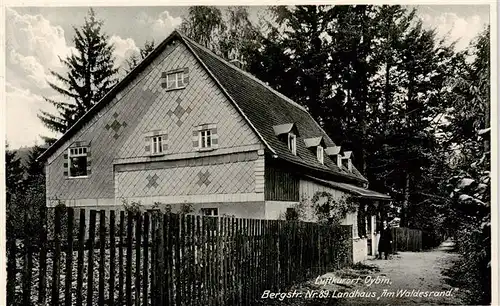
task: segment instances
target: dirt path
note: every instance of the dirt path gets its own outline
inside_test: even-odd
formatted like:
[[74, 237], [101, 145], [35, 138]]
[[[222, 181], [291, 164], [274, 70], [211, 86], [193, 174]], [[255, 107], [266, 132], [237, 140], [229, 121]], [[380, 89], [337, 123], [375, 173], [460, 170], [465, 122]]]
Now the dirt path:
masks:
[[[460, 296], [461, 292], [447, 284], [446, 279], [442, 272], [451, 267], [452, 263], [458, 258], [458, 254], [451, 252], [454, 243], [447, 241], [434, 250], [423, 252], [401, 252], [388, 260], [368, 260], [351, 268], [323, 275], [317, 279], [304, 284], [297, 288], [298, 292], [303, 292], [302, 298], [297, 298], [281, 301], [278, 305], [306, 305], [310, 306], [317, 305], [446, 305], [462, 305]], [[322, 298], [311, 299], [304, 296], [306, 292], [316, 292], [322, 294]], [[317, 284], [321, 281], [327, 283]]]
[[[457, 253], [452, 253], [453, 243], [448, 240], [435, 250], [424, 252], [401, 252], [388, 260], [369, 260], [364, 263], [376, 267], [379, 272], [369, 274], [361, 272], [359, 276], [364, 280], [349, 288], [345, 291], [371, 292], [377, 298], [349, 297], [342, 299], [341, 305], [403, 305], [407, 304], [420, 305], [462, 305], [459, 290], [448, 285], [442, 272], [449, 267], [458, 257]], [[433, 292], [446, 292], [445, 296], [436, 296]], [[338, 290], [338, 286], [334, 286], [328, 290]]]

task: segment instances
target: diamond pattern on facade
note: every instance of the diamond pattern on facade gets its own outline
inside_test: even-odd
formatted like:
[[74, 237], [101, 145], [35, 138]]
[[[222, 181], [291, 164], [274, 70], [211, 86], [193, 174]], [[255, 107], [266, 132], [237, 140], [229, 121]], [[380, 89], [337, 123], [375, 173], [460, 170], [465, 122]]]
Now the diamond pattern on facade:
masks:
[[197, 184], [198, 186], [202, 186], [203, 185], [208, 186], [210, 183], [209, 176], [210, 178], [210, 173], [208, 170], [202, 171], [200, 170], [197, 175], [198, 175], [198, 180]]
[[[101, 203], [114, 203], [116, 188], [114, 180], [113, 160], [117, 157], [118, 153], [125, 143], [129, 135], [133, 132], [144, 116], [155, 102], [158, 95], [146, 86], [150, 84], [157, 84], [159, 72], [154, 67], [164, 65], [166, 57], [176, 51], [175, 47], [169, 46], [165, 51], [131, 81], [129, 85], [120, 92], [117, 96], [70, 139], [67, 144], [82, 141], [89, 143], [92, 151], [92, 174], [86, 179], [66, 179], [63, 175], [64, 153], [67, 149], [67, 145], [60, 148], [49, 158], [46, 169], [47, 173], [46, 190], [48, 199], [56, 198], [65, 201], [71, 205], [76, 202], [83, 203], [88, 206], [97, 205]], [[114, 120], [120, 123], [119, 134], [116, 134], [112, 127]]]
[[153, 175], [148, 175], [146, 176], [146, 180], [148, 181], [146, 185], [146, 188], [156, 188], [158, 185], [157, 181], [159, 177], [157, 176], [159, 175], [155, 174]]
[[106, 124], [105, 129], [107, 130], [112, 129], [114, 132], [113, 138], [116, 139], [120, 136], [118, 133], [121, 127], [125, 128], [127, 125], [127, 123], [125, 122], [120, 123], [116, 118], [119, 116], [118, 115], [116, 112], [113, 114], [113, 118], [115, 118], [111, 123], [112, 124]]
[[[144, 144], [144, 134], [151, 131], [160, 130], [168, 134], [168, 154], [185, 153], [193, 152], [192, 137], [193, 127], [203, 124], [217, 124], [217, 130], [219, 149], [230, 149], [241, 146], [260, 144], [260, 141], [245, 120], [183, 44], [169, 47], [149, 65], [103, 109], [72, 138], [67, 142], [84, 141], [91, 143], [92, 153], [92, 175], [87, 179], [65, 179], [63, 175], [63, 153], [68, 148], [63, 146], [50, 158], [47, 168], [47, 197], [65, 200], [85, 199], [95, 204], [98, 199], [118, 199], [122, 197], [161, 195], [187, 195], [251, 193], [255, 192], [255, 183], [254, 160], [227, 164], [217, 163], [172, 169], [155, 169], [125, 173], [114, 173], [113, 161], [119, 158], [142, 157], [147, 155]], [[161, 88], [161, 71], [179, 69], [189, 66], [190, 82], [185, 89], [165, 92]], [[197, 185], [199, 171], [210, 174], [205, 184]], [[147, 179], [149, 174], [152, 180], [157, 175], [155, 183]]]
[[179, 97], [177, 97], [176, 101], [177, 105], [173, 111], [171, 110], [170, 109], [167, 113], [171, 118], [174, 114], [177, 119], [176, 123], [178, 127], [182, 125], [182, 120], [183, 115], [187, 113], [188, 115], [191, 111], [191, 109], [189, 106], [185, 108], [184, 109], [181, 105], [182, 99]]
[[[144, 146], [140, 141], [144, 134], [150, 131], [159, 130], [165, 131], [169, 136], [168, 144], [169, 148], [169, 154], [193, 152], [193, 143], [192, 139], [193, 127], [205, 124], [217, 124], [218, 145], [219, 149], [258, 144], [261, 142], [251, 128], [237, 110], [221, 91], [216, 83], [211, 79], [203, 68], [183, 45], [179, 45], [166, 61], [157, 67], [158, 83], [147, 85], [155, 91], [155, 100], [153, 104], [141, 120], [139, 124], [129, 136], [125, 144], [121, 149], [118, 158], [125, 158], [145, 156]], [[170, 91], [161, 90], [161, 71], [170, 71], [189, 66], [190, 82], [185, 89]]]
[[[220, 194], [251, 193], [255, 192], [255, 186], [254, 161], [240, 162], [198, 166], [190, 166], [158, 169], [131, 171], [119, 172], [115, 173], [117, 189], [116, 198], [122, 198], [145, 196], [175, 196], [205, 194]], [[152, 177], [155, 175], [159, 176], [156, 182], [158, 185], [157, 189], [148, 187], [148, 181], [147, 177]]]

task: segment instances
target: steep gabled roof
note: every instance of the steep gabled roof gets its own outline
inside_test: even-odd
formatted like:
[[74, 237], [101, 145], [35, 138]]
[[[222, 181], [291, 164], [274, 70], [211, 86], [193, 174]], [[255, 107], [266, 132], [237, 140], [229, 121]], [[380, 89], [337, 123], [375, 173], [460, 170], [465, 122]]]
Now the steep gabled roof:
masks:
[[[352, 173], [344, 169], [339, 169], [335, 163], [325, 154], [324, 159], [324, 165], [318, 162], [314, 152], [307, 148], [302, 139], [321, 137], [327, 147], [336, 145], [307, 111], [306, 109], [283, 95], [248, 73], [227, 62], [210, 51], [186, 37], [177, 31], [174, 31], [147, 57], [80, 119], [59, 139], [41, 155], [39, 159], [47, 158], [68, 140], [86, 123], [113, 99], [116, 94], [127, 85], [149, 64], [157, 57], [174, 38], [178, 38], [185, 43], [188, 48], [212, 77], [246, 120], [266, 146], [272, 155], [283, 160], [318, 171], [352, 181], [368, 182], [354, 167]], [[301, 141], [297, 141], [297, 155], [293, 155], [287, 147], [287, 143], [279, 139], [274, 130], [273, 126], [294, 123], [299, 132]]]
[[[250, 74], [236, 67], [185, 36], [181, 35], [191, 49], [219, 83], [234, 102], [242, 111], [276, 156], [287, 161], [344, 178], [366, 183], [366, 179], [353, 167], [352, 173], [346, 169], [340, 170], [337, 166], [328, 156], [324, 156], [324, 164], [318, 163], [316, 153], [307, 148], [303, 140], [310, 138], [321, 137], [327, 147], [336, 145], [312, 117], [305, 108], [273, 89]], [[275, 133], [274, 126], [285, 124], [294, 123], [300, 133], [300, 141], [296, 141], [297, 155], [293, 155], [286, 143], [278, 138]]]

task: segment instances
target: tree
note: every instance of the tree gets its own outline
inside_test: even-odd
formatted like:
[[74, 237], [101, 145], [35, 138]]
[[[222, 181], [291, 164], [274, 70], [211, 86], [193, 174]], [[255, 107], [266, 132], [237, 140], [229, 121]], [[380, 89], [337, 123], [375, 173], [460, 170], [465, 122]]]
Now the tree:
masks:
[[102, 32], [103, 21], [97, 19], [93, 9], [89, 9], [88, 15], [85, 19], [84, 25], [79, 29], [74, 27], [75, 32], [74, 41], [77, 52], [72, 54], [67, 59], [60, 59], [62, 63], [69, 71], [64, 75], [51, 70], [51, 74], [57, 79], [58, 83], [53, 82], [49, 82], [50, 87], [54, 89], [57, 93], [67, 98], [70, 101], [58, 101], [45, 97], [44, 99], [56, 108], [58, 114], [52, 114], [48, 112], [42, 111], [39, 117], [46, 126], [53, 131], [63, 133], [68, 129], [94, 105], [116, 84], [116, 80], [115, 76], [118, 71], [114, 66], [114, 59], [112, 54], [114, 49], [113, 45], [109, 44], [107, 35]]
[[127, 67], [128, 68], [125, 68], [126, 73], [129, 73], [143, 60], [155, 49], [155, 44], [154, 40], [150, 41], [146, 41], [144, 45], [144, 46], [139, 49], [139, 55], [135, 54], [134, 54], [126, 61]]
[[16, 156], [16, 152], [12, 150], [9, 150], [8, 145], [6, 145], [5, 149], [6, 181], [6, 188], [7, 202], [14, 199], [18, 194], [22, 194], [23, 183], [24, 177], [24, 169], [21, 163], [21, 160]]
[[445, 131], [448, 135], [448, 144], [454, 151], [456, 156], [453, 160], [452, 171], [446, 183], [446, 190], [450, 196], [450, 209], [447, 220], [450, 230], [454, 232], [457, 241], [458, 249], [462, 257], [455, 270], [460, 274], [457, 278], [464, 280], [462, 285], [469, 290], [470, 294], [468, 302], [472, 304], [489, 304], [491, 300], [491, 200], [490, 196], [491, 186], [489, 136], [490, 72], [490, 31], [488, 27], [480, 34], [464, 54], [472, 57], [472, 61], [469, 65], [464, 59], [461, 73], [449, 79], [453, 85], [449, 98], [454, 106], [449, 109], [448, 116], [450, 123]]
[[5, 150], [6, 182], [6, 221], [7, 237], [10, 239], [15, 237], [23, 223], [20, 205], [22, 203], [21, 198], [25, 191], [23, 182], [24, 178], [24, 168], [21, 163], [20, 159], [16, 156], [16, 152], [9, 149], [7, 144]]
[[241, 6], [234, 7], [230, 7], [226, 9], [225, 30], [222, 34], [219, 44], [220, 54], [223, 58], [230, 60], [237, 60], [241, 62], [245, 68], [248, 57], [251, 56], [251, 51], [254, 50], [260, 46], [260, 32], [258, 28], [251, 23], [247, 7]]
[[216, 54], [228, 60], [236, 60], [243, 64], [239, 67], [245, 69], [249, 58], [253, 55], [253, 50], [260, 48], [260, 29], [250, 21], [249, 14], [246, 6], [237, 6], [229, 7], [222, 11], [218, 7], [202, 6], [189, 8], [188, 16], [183, 21], [181, 25], [180, 30], [193, 40], [206, 47]]
[[219, 42], [222, 35], [226, 28], [224, 22], [222, 13], [217, 7], [211, 6], [193, 6], [189, 8], [187, 17], [183, 19], [180, 29], [183, 32], [189, 37], [200, 44], [216, 53], [219, 53]]

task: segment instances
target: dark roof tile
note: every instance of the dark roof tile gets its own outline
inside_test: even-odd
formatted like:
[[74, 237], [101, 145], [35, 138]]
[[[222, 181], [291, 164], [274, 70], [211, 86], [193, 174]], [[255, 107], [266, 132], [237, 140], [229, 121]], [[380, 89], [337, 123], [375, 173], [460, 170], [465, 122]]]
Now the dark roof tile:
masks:
[[[326, 146], [336, 146], [330, 138], [306, 110], [306, 109], [278, 93], [256, 78], [234, 66], [188, 38], [182, 36], [192, 50], [206, 66], [246, 116], [261, 136], [277, 154], [282, 159], [301, 164], [314, 169], [322, 170], [360, 181], [366, 182], [366, 180], [354, 166], [352, 174], [346, 169], [340, 170], [335, 163], [325, 154], [324, 159], [324, 165], [317, 161], [315, 151], [308, 149], [304, 143], [303, 139], [318, 137], [322, 136]], [[297, 139], [297, 156], [293, 155], [288, 148], [287, 143], [276, 136], [274, 126], [289, 123], [294, 123], [298, 129], [299, 135]]]

